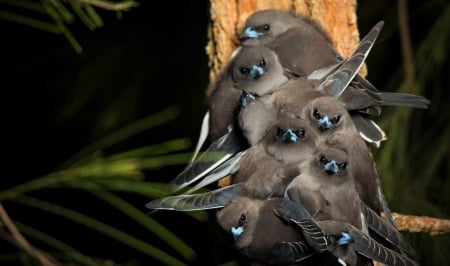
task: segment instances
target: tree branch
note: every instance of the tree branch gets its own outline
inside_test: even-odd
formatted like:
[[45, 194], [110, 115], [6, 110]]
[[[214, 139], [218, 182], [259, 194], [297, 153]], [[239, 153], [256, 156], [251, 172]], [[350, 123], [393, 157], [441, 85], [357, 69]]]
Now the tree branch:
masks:
[[400, 231], [406, 231], [414, 233], [422, 232], [427, 233], [431, 235], [438, 235], [448, 233], [450, 232], [450, 220], [435, 218], [433, 217], [408, 215], [396, 213], [392, 213], [395, 222], [397, 226]]

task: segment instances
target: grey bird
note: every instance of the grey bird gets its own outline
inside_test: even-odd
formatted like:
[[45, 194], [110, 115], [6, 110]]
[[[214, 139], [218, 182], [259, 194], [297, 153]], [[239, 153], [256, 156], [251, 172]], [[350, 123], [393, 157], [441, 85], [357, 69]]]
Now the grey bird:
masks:
[[[154, 200], [146, 205], [149, 209], [188, 210], [200, 208], [202, 203], [210, 207], [206, 208], [216, 208], [222, 206], [220, 202], [215, 206], [217, 195], [226, 194], [220, 198], [230, 198], [242, 194], [257, 198], [265, 199], [274, 195], [282, 196], [285, 186], [299, 173], [297, 165], [311, 156], [315, 151], [318, 137], [313, 129], [311, 129], [306, 121], [296, 118], [285, 118], [272, 126], [267, 132], [263, 139], [257, 144], [242, 152], [238, 153], [205, 176], [200, 182], [187, 190], [184, 194], [176, 196], [170, 196]], [[225, 190], [210, 196], [207, 194], [194, 194], [188, 195], [226, 176], [231, 176], [231, 180], [232, 184], [240, 184], [242, 190]]]
[[[300, 77], [309, 75], [314, 71], [338, 63], [344, 58], [339, 54], [326, 33], [317, 22], [309, 18], [274, 9], [256, 11], [247, 18], [244, 29], [240, 35], [241, 46], [265, 45], [275, 51], [282, 65], [290, 72]], [[417, 108], [427, 108], [430, 100], [414, 94], [380, 92], [368, 81], [358, 74], [342, 97], [346, 98], [361, 99], [352, 103], [359, 102], [368, 108], [361, 108], [360, 104], [348, 105], [348, 109], [357, 109], [361, 112], [373, 115], [380, 115], [382, 105], [390, 105], [407, 106]], [[377, 134], [378, 128], [372, 124], [366, 115], [353, 114], [356, 118], [354, 119], [357, 127], [365, 131], [366, 138], [377, 143], [384, 140], [382, 134]], [[381, 21], [375, 25], [368, 35], [373, 34], [377, 36], [385, 23]]]
[[[203, 120], [199, 139], [193, 154], [192, 158], [187, 166], [171, 183], [180, 185], [178, 189], [167, 191], [172, 194], [200, 179], [206, 174], [210, 172], [233, 155], [247, 148], [248, 146], [246, 139], [243, 138], [241, 132], [236, 125], [236, 117], [240, 104], [241, 93], [244, 89], [250, 92], [260, 95], [264, 95], [272, 93], [278, 89], [281, 84], [288, 80], [289, 76], [284, 70], [279, 62], [275, 53], [271, 50], [263, 46], [255, 46], [251, 47], [242, 47], [224, 68], [215, 81], [210, 84], [207, 94], [207, 100], [208, 110]], [[201, 147], [209, 140], [210, 146], [200, 154]], [[218, 153], [223, 153], [223, 157], [219, 157], [216, 161], [210, 159], [213, 155], [217, 158]]]
[[[273, 211], [280, 206], [281, 198], [272, 198], [264, 200], [243, 196], [235, 199], [223, 208], [217, 212], [216, 217], [219, 225], [230, 238], [233, 246], [239, 253], [242, 256], [250, 261], [252, 265], [291, 265], [301, 261], [303, 262], [318, 252], [313, 247], [309, 245], [303, 233], [293, 224], [288, 223], [276, 216]], [[320, 239], [315, 246], [322, 252], [327, 251], [327, 244], [324, 233], [310, 215], [306, 209], [299, 205], [296, 211], [302, 214], [301, 221], [309, 220], [308, 226], [303, 228], [309, 230], [310, 236], [314, 231], [316, 239]], [[330, 254], [329, 259], [331, 265], [343, 265], [338, 263], [338, 259]], [[296, 243], [295, 253], [281, 243]], [[302, 248], [302, 252], [299, 252], [299, 248]], [[289, 254], [286, 250], [292, 251]]]
[[374, 162], [368, 147], [353, 127], [349, 127], [349, 128], [341, 130], [330, 135], [326, 140], [327, 145], [335, 147], [339, 149], [346, 149], [354, 166], [355, 186], [360, 198], [372, 209], [379, 214], [383, 212], [392, 226], [395, 226], [393, 219], [382, 189], [380, 178], [377, 171], [375, 162]]
[[[349, 265], [372, 265], [371, 260], [377, 261], [387, 265], [418, 265], [416, 262], [407, 256], [385, 246], [380, 243], [365, 232], [346, 222], [335, 220], [319, 220], [315, 222], [325, 235], [328, 250], [342, 261]], [[274, 213], [283, 220], [298, 225], [299, 229], [304, 232], [302, 222], [305, 216], [303, 212], [304, 207], [297, 197], [291, 197], [280, 200], [279, 206], [274, 209]], [[290, 258], [295, 261], [300, 261], [304, 260], [305, 254], [304, 242], [283, 242], [276, 244], [280, 254], [279, 256]], [[379, 227], [388, 230], [393, 229], [381, 219], [379, 219]], [[403, 239], [397, 242], [398, 238], [390, 236], [390, 240], [398, 245], [403, 246]], [[400, 235], [397, 230], [392, 230], [393, 234]], [[362, 209], [370, 210], [367, 207]], [[288, 191], [292, 195], [292, 191]], [[318, 256], [322, 257], [322, 253]]]
[[321, 97], [312, 100], [304, 107], [299, 117], [308, 121], [309, 121], [311, 127], [317, 130], [321, 142], [324, 142], [328, 137], [336, 132], [350, 131], [359, 134], [349, 113], [340, 102], [331, 97]]
[[318, 69], [337, 63], [339, 58], [337, 53], [329, 37], [321, 27], [311, 19], [294, 15], [290, 13], [273, 9], [257, 11], [250, 15], [246, 20], [244, 28], [240, 36], [240, 46], [250, 46], [263, 44], [272, 49], [278, 55], [283, 66], [298, 76], [306, 76]]
[[[408, 254], [415, 255], [414, 251], [397, 230], [391, 216], [379, 183], [379, 179], [365, 144], [356, 133], [345, 132], [332, 134], [330, 139], [317, 148], [317, 153], [308, 160], [304, 161], [299, 167], [300, 175], [294, 178], [286, 190], [297, 189], [301, 196], [302, 205], [308, 209], [315, 220], [337, 220], [346, 222], [366, 232], [372, 231], [371, 235], [378, 239], [378, 235]], [[388, 220], [385, 230], [378, 229], [381, 219], [380, 215], [381, 211], [385, 211]], [[362, 147], [353, 144], [359, 142]], [[378, 217], [374, 216], [375, 212]]]
[[286, 190], [298, 190], [301, 197], [300, 201], [305, 208], [309, 210], [314, 219], [318, 220], [340, 220], [352, 224], [363, 231], [364, 223], [361, 217], [362, 212], [359, 195], [355, 187], [354, 165], [346, 150], [330, 147], [322, 143], [317, 149], [315, 154], [303, 162], [298, 166], [300, 174], [291, 181]]
[[289, 181], [297, 174], [297, 165], [310, 157], [315, 151], [318, 139], [316, 132], [307, 125], [306, 121], [296, 118], [285, 118], [272, 126], [260, 142], [248, 149], [246, 153], [241, 159], [239, 163], [241, 167], [236, 173], [232, 175], [232, 183], [237, 183], [244, 182], [246, 188], [257, 198], [266, 198], [273, 195], [280, 188]]
[[269, 94], [278, 89], [280, 85], [289, 79], [280, 63], [276, 54], [271, 50], [263, 46], [253, 46], [251, 47], [242, 47], [221, 72], [215, 81], [210, 84], [207, 93], [207, 100], [209, 116], [209, 139], [215, 140], [227, 133], [229, 127], [234, 125], [236, 111], [239, 105], [239, 100], [241, 95], [241, 91], [244, 90], [261, 95]]
[[256, 144], [225, 162], [219, 167], [203, 178], [201, 182], [185, 193], [191, 193], [216, 181], [222, 178], [230, 175], [232, 184], [243, 183], [246, 188], [254, 197], [263, 198], [279, 194], [279, 188], [282, 188], [294, 176], [298, 174], [296, 165], [306, 159], [314, 153], [318, 138], [316, 133], [304, 120], [296, 118], [283, 118], [272, 125], [266, 132], [263, 138]]
[[[402, 236], [398, 233], [388, 204], [384, 195], [375, 162], [374, 162], [368, 147], [364, 141], [356, 131], [350, 127], [350, 128], [336, 132], [330, 135], [326, 140], [326, 145], [341, 149], [346, 149], [354, 167], [355, 187], [361, 199], [366, 207], [364, 213], [365, 220], [372, 219], [367, 222], [372, 232], [380, 235], [379, 229], [377, 229], [379, 222], [373, 219], [380, 219], [380, 216], [383, 212], [390, 229], [388, 234], [395, 234], [397, 239], [402, 239]], [[403, 245], [400, 245], [399, 242], [395, 243], [396, 246], [402, 246], [401, 251], [415, 256], [415, 251], [408, 244], [406, 240], [402, 240]], [[385, 236], [385, 233], [381, 233], [381, 237], [385, 239], [390, 238]], [[373, 237], [378, 238], [372, 234]]]

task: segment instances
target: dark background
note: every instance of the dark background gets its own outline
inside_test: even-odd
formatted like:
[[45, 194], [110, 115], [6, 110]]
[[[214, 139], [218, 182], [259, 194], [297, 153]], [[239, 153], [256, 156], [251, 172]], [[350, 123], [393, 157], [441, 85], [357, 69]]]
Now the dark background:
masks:
[[[106, 26], [91, 32], [79, 20], [69, 27], [84, 49], [83, 55], [77, 54], [63, 36], [0, 20], [2, 69], [0, 83], [2, 90], [2, 169], [1, 190], [54, 171], [61, 163], [90, 143], [132, 122], [173, 105], [179, 109], [179, 115], [175, 120], [151, 130], [146, 131], [109, 148], [104, 152], [112, 153], [177, 138], [187, 137], [195, 143], [205, 109], [204, 97], [209, 75], [208, 60], [205, 51], [209, 13], [208, 1], [143, 1], [140, 6], [124, 13], [122, 20], [117, 20], [113, 12], [99, 10]], [[123, 263], [133, 262], [137, 265], [156, 265], [152, 258], [90, 230], [67, 221], [6, 200], [4, 205], [13, 219], [26, 221], [63, 239], [88, 255]], [[385, 20], [385, 27], [367, 60], [369, 72], [368, 79], [382, 90], [387, 87], [394, 75], [401, 75], [401, 55], [395, 4], [390, 1], [358, 1], [358, 22], [361, 37], [379, 20]], [[182, 213], [158, 212], [153, 216], [197, 250], [198, 258], [192, 264], [216, 265], [234, 259], [233, 253], [229, 251], [214, 222], [213, 213], [208, 222], [198, 222]], [[83, 191], [59, 189], [36, 191], [31, 194], [86, 213], [99, 216], [102, 221], [109, 221], [141, 239], [170, 252], [168, 248], [149, 232], [140, 229], [120, 213]], [[449, 5], [442, 1], [433, 1], [428, 4], [409, 3], [410, 24], [414, 49], [425, 37], [436, 18]], [[431, 113], [447, 112], [441, 99], [448, 99], [448, 63], [436, 76], [443, 92], [427, 91], [423, 95], [433, 99]], [[183, 164], [150, 172], [146, 178], [149, 181], [169, 181], [183, 169]], [[450, 261], [446, 252], [432, 253], [425, 249], [419, 253], [422, 264]], [[448, 162], [443, 164], [437, 182], [447, 187], [438, 189], [437, 194], [448, 191]], [[425, 243], [445, 238], [441, 243], [448, 243], [448, 235], [431, 238], [421, 233], [407, 236], [415, 243], [426, 239]], [[440, 197], [434, 197], [431, 190], [429, 199], [449, 217], [449, 208]], [[145, 198], [124, 194], [126, 200], [144, 211]], [[5, 242], [0, 242], [0, 250], [16, 250]], [[392, 210], [403, 211], [401, 204], [393, 202]], [[427, 121], [417, 132], [424, 132], [431, 121]], [[425, 258], [425, 254], [440, 256], [438, 260]], [[448, 51], [442, 55], [448, 61]], [[413, 213], [426, 215], [426, 211]]]

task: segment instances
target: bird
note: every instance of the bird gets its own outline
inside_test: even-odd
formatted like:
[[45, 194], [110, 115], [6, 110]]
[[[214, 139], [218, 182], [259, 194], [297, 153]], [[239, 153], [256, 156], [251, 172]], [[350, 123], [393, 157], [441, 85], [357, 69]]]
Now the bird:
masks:
[[[402, 251], [414, 256], [415, 252], [397, 230], [380, 185], [379, 178], [373, 161], [370, 157], [366, 144], [355, 131], [351, 129], [333, 133], [327, 140], [317, 147], [317, 151], [314, 156], [299, 165], [300, 175], [293, 178], [287, 189], [293, 188], [297, 189], [302, 197], [302, 205], [311, 212], [314, 219], [321, 220], [327, 219], [344, 221], [361, 230], [381, 235], [377, 227], [381, 218], [380, 213], [384, 211], [387, 217], [388, 231], [395, 234], [396, 239], [402, 239], [396, 242], [396, 246], [400, 246]], [[364, 217], [369, 214], [372, 219], [376, 212], [378, 219], [368, 223]], [[390, 239], [383, 232], [381, 238]]]
[[325, 141], [327, 145], [342, 149], [347, 148], [350, 159], [353, 163], [354, 167], [355, 182], [355, 186], [362, 201], [379, 215], [383, 212], [391, 225], [395, 226], [391, 212], [385, 198], [381, 184], [380, 178], [377, 171], [376, 165], [372, 157], [368, 146], [353, 127], [349, 127], [349, 128], [341, 130], [329, 135]]
[[[175, 210], [192, 209], [187, 205], [191, 204], [195, 208], [206, 202], [205, 198], [209, 200], [214, 200], [216, 193], [213, 197], [203, 194], [192, 194], [193, 197], [189, 197], [190, 194], [218, 180], [230, 175], [232, 184], [242, 184], [241, 190], [254, 197], [264, 199], [274, 195], [278, 195], [282, 194], [281, 189], [290, 181], [292, 177], [298, 175], [297, 164], [308, 158], [314, 153], [318, 138], [314, 130], [310, 128], [306, 121], [298, 118], [284, 118], [274, 124], [267, 132], [263, 139], [257, 144], [243, 151], [236, 154], [217, 168], [207, 175], [197, 184], [181, 194], [177, 196], [168, 196], [149, 202], [146, 207], [152, 209], [168, 209]], [[222, 206], [212, 204], [213, 208]], [[227, 195], [228, 198], [232, 197]]]
[[291, 118], [287, 117], [275, 122], [266, 132], [265, 136], [256, 144], [237, 154], [212, 172], [204, 177], [201, 182], [197, 184], [185, 193], [191, 193], [220, 179], [230, 175], [232, 184], [239, 183], [243, 183], [247, 190], [256, 197], [263, 198], [279, 193], [278, 188], [284, 187], [282, 185], [289, 181], [292, 176], [297, 174], [296, 164], [308, 158], [315, 150], [317, 143], [317, 136], [314, 130], [310, 128], [306, 121], [298, 118]]
[[270, 49], [262, 45], [260, 46], [242, 47], [230, 61], [222, 71], [214, 82], [210, 84], [207, 90], [207, 101], [209, 116], [209, 139], [215, 140], [224, 135], [229, 127], [234, 125], [236, 111], [239, 105], [239, 99], [243, 90], [262, 95], [270, 94], [277, 90], [281, 84], [287, 81], [289, 77], [281, 65], [276, 54]]
[[[271, 50], [263, 46], [254, 46], [252, 47], [244, 47], [237, 52], [215, 80], [209, 86], [207, 94], [207, 102], [208, 110], [204, 116], [199, 139], [190, 161], [185, 168], [171, 183], [180, 185], [178, 189], [173, 189], [167, 192], [173, 194], [194, 182], [212, 170], [233, 155], [249, 147], [248, 142], [243, 136], [241, 132], [236, 125], [236, 118], [239, 108], [242, 91], [244, 90], [262, 95], [270, 94], [279, 89], [280, 85], [288, 80], [289, 75], [284, 70], [281, 66], [275, 53]], [[217, 157], [218, 152], [224, 153], [223, 157], [216, 161], [210, 159], [210, 153]], [[199, 153], [203, 145], [209, 139], [210, 145], [201, 154]]]
[[[267, 9], [254, 12], [246, 20], [244, 28], [240, 35], [240, 46], [266, 45], [276, 53], [283, 67], [298, 77], [310, 75], [315, 70], [336, 64], [344, 59], [333, 45], [330, 38], [318, 22], [310, 18], [275, 9]], [[357, 104], [348, 107], [348, 109], [356, 108], [360, 112], [353, 114], [357, 128], [364, 132], [367, 141], [373, 143], [378, 147], [380, 142], [387, 140], [380, 128], [367, 115], [380, 115], [382, 106], [407, 106], [417, 108], [428, 108], [430, 101], [422, 96], [412, 94], [402, 93], [379, 92], [370, 82], [358, 74], [344, 93], [343, 98], [357, 98], [367, 108], [362, 108]], [[368, 34], [378, 35], [385, 22], [379, 21]], [[352, 103], [359, 103], [355, 99]]]
[[380, 244], [363, 231], [348, 223], [337, 220], [316, 220], [302, 204], [298, 190], [291, 189], [286, 192], [286, 198], [274, 197], [264, 200], [244, 196], [238, 197], [216, 212], [217, 223], [230, 238], [235, 249], [245, 258], [258, 265], [291, 265], [295, 264], [308, 265], [371, 265], [371, 259], [390, 265], [417, 265], [414, 261]]
[[[257, 199], [243, 196], [236, 198], [216, 213], [217, 224], [228, 234], [233, 237], [233, 247], [239, 251], [244, 257], [254, 262], [273, 264], [281, 264], [280, 259], [273, 256], [270, 251], [275, 243], [287, 241], [292, 242], [298, 242], [303, 239], [299, 230], [293, 226], [289, 225], [274, 215], [273, 209], [278, 206], [278, 198], [273, 198], [265, 200]], [[314, 253], [311, 249], [310, 253]], [[273, 230], [275, 228], [280, 230]]]
[[231, 184], [244, 182], [246, 188], [257, 198], [266, 198], [273, 195], [285, 184], [290, 181], [292, 177], [298, 173], [296, 165], [309, 158], [315, 151], [318, 144], [318, 138], [316, 133], [312, 128], [308, 126], [306, 121], [298, 118], [285, 118], [273, 125], [259, 143], [249, 148], [246, 153], [241, 159], [239, 163], [241, 165], [238, 171], [231, 176]]
[[287, 187], [285, 191], [296, 190], [300, 193], [300, 200], [305, 208], [310, 211], [311, 215], [317, 220], [338, 220], [347, 222], [362, 230], [364, 226], [364, 222], [361, 218], [361, 213], [360, 198], [355, 186], [354, 166], [349, 155], [347, 150], [334, 147], [322, 143], [317, 148], [313, 156], [298, 165], [299, 175], [293, 178]]
[[351, 117], [348, 112], [340, 102], [331, 97], [319, 97], [308, 102], [304, 108], [303, 108], [299, 117], [308, 121], [313, 128], [316, 129], [321, 140], [321, 142], [325, 141], [328, 137], [336, 132], [352, 131], [359, 135], [359, 133], [355, 127]]
[[[366, 232], [347, 222], [339, 220], [329, 219], [331, 220], [316, 220], [317, 225], [325, 235], [328, 249], [337, 257], [349, 265], [373, 265], [367, 259], [377, 261], [387, 265], [419, 265], [413, 259], [390, 248], [382, 244], [372, 237]], [[304, 209], [305, 207], [300, 199], [300, 192], [297, 190], [290, 189], [286, 191], [288, 196], [279, 201], [279, 206], [273, 209], [276, 216], [285, 221], [298, 225], [299, 229], [304, 231], [302, 222], [305, 218]], [[376, 219], [377, 226], [379, 226], [379, 232], [385, 232], [381, 236], [394, 244], [394, 247], [398, 247], [406, 249], [410, 248], [408, 244], [397, 230], [386, 223], [376, 215], [369, 215], [366, 213], [369, 222], [374, 222], [372, 218]], [[277, 248], [284, 256], [296, 261], [304, 259], [305, 249], [303, 243], [296, 243], [282, 242], [277, 244]], [[362, 201], [362, 210], [372, 212]], [[316, 219], [313, 214], [312, 219]]]
[[321, 26], [310, 18], [275, 9], [266, 9], [254, 12], [246, 19], [244, 28], [239, 37], [239, 46], [245, 46], [264, 45], [275, 51], [284, 67], [297, 76], [306, 76], [318, 69], [337, 63], [339, 58], [335, 58], [339, 55], [332, 43], [331, 39]]
[[[286, 256], [286, 252], [279, 251], [278, 246], [285, 247], [279, 243], [289, 242], [302, 243], [303, 250], [302, 255], [302, 259], [307, 259], [318, 252], [309, 245], [304, 235], [296, 226], [281, 219], [274, 214], [274, 209], [279, 208], [280, 202], [282, 198], [276, 197], [263, 200], [245, 196], [241, 196], [236, 198], [216, 213], [216, 219], [219, 226], [224, 232], [230, 236], [232, 246], [236, 249], [243, 258], [250, 261], [252, 264], [275, 265], [291, 265], [295, 263], [293, 251], [290, 257]], [[324, 233], [311, 218], [310, 213], [300, 206], [297, 210], [303, 214], [302, 218], [311, 222], [310, 232], [314, 231], [318, 240], [316, 246], [321, 252], [327, 250], [327, 245]], [[336, 258], [334, 258], [336, 262], [334, 265], [339, 265]], [[297, 259], [299, 253], [295, 253]]]

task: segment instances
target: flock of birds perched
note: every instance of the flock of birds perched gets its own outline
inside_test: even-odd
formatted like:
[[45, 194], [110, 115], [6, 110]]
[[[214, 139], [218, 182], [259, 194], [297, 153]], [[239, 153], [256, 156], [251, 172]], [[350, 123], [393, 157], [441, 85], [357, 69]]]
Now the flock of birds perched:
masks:
[[[379, 146], [388, 137], [370, 117], [380, 115], [383, 106], [406, 106], [425, 109], [429, 106], [429, 100], [419, 95], [379, 91], [358, 73], [385, 23], [379, 21], [364, 38], [352, 55], [346, 60], [338, 53], [328, 36], [318, 23], [308, 18], [282, 11], [271, 9], [258, 11], [249, 16], [240, 37], [240, 43], [222, 72], [209, 87], [207, 93], [208, 110], [204, 119], [198, 144], [192, 160], [180, 174], [172, 181], [170, 195], [147, 203], [146, 207], [153, 210], [169, 210], [184, 211], [217, 209], [217, 224], [233, 237], [234, 248], [252, 265], [373, 265], [373, 260], [388, 265], [417, 265], [414, 250], [397, 229], [384, 196], [375, 164], [370, 153], [369, 145]], [[199, 193], [194, 192], [227, 177], [229, 184]]]

